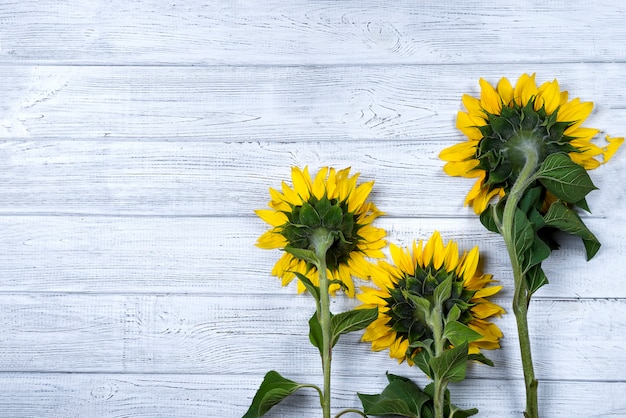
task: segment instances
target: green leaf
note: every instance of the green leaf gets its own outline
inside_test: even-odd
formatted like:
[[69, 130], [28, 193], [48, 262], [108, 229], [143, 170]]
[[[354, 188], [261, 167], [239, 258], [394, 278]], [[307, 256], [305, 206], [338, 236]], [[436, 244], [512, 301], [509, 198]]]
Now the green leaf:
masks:
[[307, 226], [313, 228], [318, 228], [321, 224], [321, 220], [318, 213], [312, 205], [307, 202], [304, 202], [301, 207], [301, 210], [299, 215], [300, 223]]
[[345, 312], [332, 316], [331, 321], [332, 346], [334, 346], [338, 340], [340, 336], [347, 333], [364, 329], [378, 317], [378, 308], [372, 308], [370, 309], [358, 309]]
[[318, 304], [320, 300], [320, 291], [319, 287], [313, 284], [308, 277], [301, 273], [300, 272], [292, 271], [292, 273], [296, 275], [296, 276], [302, 283], [309, 292], [315, 299]]
[[525, 213], [529, 213], [530, 209], [536, 207], [538, 203], [541, 199], [542, 189], [541, 187], [534, 187], [527, 190], [523, 195], [518, 205], [521, 210]]
[[313, 251], [308, 249], [296, 248], [288, 245], [283, 249], [287, 252], [291, 254], [295, 257], [302, 260], [312, 264], [316, 266], [319, 265], [319, 260]]
[[555, 196], [560, 199], [569, 203], [576, 203], [583, 200], [587, 194], [596, 188], [586, 170], [581, 166], [573, 162], [567, 155], [558, 153], [549, 155], [541, 165], [536, 175], [540, 182]]
[[490, 205], [486, 210], [481, 213], [480, 217], [480, 221], [486, 229], [492, 232], [496, 233], [500, 233], [500, 231], [496, 219], [496, 215], [498, 215], [499, 219], [502, 219], [502, 205], [499, 204], [504, 200], [500, 200], [497, 205]]
[[547, 284], [548, 284], [548, 280], [540, 265], [535, 265], [525, 275], [526, 279], [527, 289], [528, 293], [527, 298], [529, 301], [531, 295], [535, 293], [538, 289]]
[[310, 319], [309, 322], [309, 339], [313, 346], [317, 347], [322, 356], [323, 339], [322, 334], [322, 329], [318, 317], [318, 312], [316, 311]]
[[524, 256], [524, 262], [523, 267], [524, 271], [528, 271], [532, 267], [539, 264], [550, 256], [551, 252], [551, 248], [539, 237], [535, 234], [533, 242], [531, 246], [526, 252]]
[[586, 251], [587, 260], [590, 260], [597, 252], [601, 245], [597, 238], [588, 229], [576, 212], [558, 200], [552, 204], [544, 217], [546, 226], [554, 227], [560, 230], [580, 237], [583, 241]]
[[432, 378], [434, 374], [430, 366], [430, 354], [426, 349], [422, 349], [416, 353], [412, 358], [415, 365], [424, 373], [429, 377]]
[[413, 418], [420, 418], [424, 417], [421, 412], [425, 404], [431, 400], [418, 386], [408, 379], [398, 376], [387, 374], [389, 383], [382, 393], [377, 395], [373, 395], [357, 394], [362, 403], [364, 413], [368, 415], [385, 416], [391, 416], [396, 415]]
[[453, 382], [460, 382], [465, 378], [468, 356], [468, 343], [465, 342], [453, 348], [446, 350], [438, 356], [430, 358], [430, 365], [434, 372], [440, 379], [444, 379]]
[[457, 304], [454, 304], [450, 309], [447, 315], [446, 320], [448, 322], [457, 321], [459, 318], [461, 314], [461, 310]]
[[436, 306], [442, 307], [445, 302], [451, 297], [452, 291], [453, 275], [449, 275], [447, 278], [437, 285], [438, 286], [434, 289], [433, 296]]
[[494, 365], [493, 361], [492, 361], [485, 356], [481, 353], [477, 353], [475, 354], [468, 354], [468, 361], [476, 361], [489, 366], [493, 367]]
[[518, 208], [516, 208], [513, 229], [514, 234], [513, 235], [514, 244], [518, 258], [522, 260], [524, 252], [532, 246], [535, 235], [532, 225], [524, 213]]
[[482, 337], [481, 334], [473, 330], [467, 326], [457, 321], [445, 323], [443, 337], [446, 338], [455, 346], [470, 342], [475, 341]]
[[266, 413], [275, 405], [279, 403], [284, 399], [302, 387], [312, 387], [312, 385], [303, 385], [282, 377], [278, 372], [271, 371], [266, 374], [260, 387], [254, 397], [251, 406], [242, 418], [257, 418], [262, 416]]
[[403, 289], [402, 294], [406, 299], [412, 301], [415, 305], [415, 307], [421, 311], [425, 316], [429, 315], [432, 308], [431, 302], [427, 299], [421, 296], [416, 295]]

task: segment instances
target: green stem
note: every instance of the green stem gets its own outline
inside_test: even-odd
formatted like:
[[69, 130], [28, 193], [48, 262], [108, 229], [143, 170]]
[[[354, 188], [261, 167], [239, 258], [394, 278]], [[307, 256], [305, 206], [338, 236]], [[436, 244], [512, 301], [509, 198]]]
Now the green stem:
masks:
[[322, 348], [321, 346], [322, 357], [323, 379], [324, 377], [322, 404], [323, 418], [330, 418], [331, 402], [331, 364], [332, 356], [331, 333], [331, 318], [329, 288], [329, 281], [327, 275], [326, 253], [334, 241], [332, 234], [324, 228], [319, 228], [314, 233], [311, 240], [318, 262], [317, 269], [318, 269], [320, 293], [320, 305], [318, 311], [318, 319], [322, 332]]
[[[435, 357], [439, 357], [444, 352], [445, 340], [443, 336], [443, 327], [442, 306], [435, 306], [430, 315], [430, 325], [433, 333], [434, 345], [434, 353]], [[442, 379], [436, 372], [433, 377], [434, 381], [434, 410], [435, 418], [444, 418], [444, 413], [445, 393], [448, 383], [448, 379]]]
[[514, 279], [514, 293], [512, 306], [516, 319], [526, 392], [526, 410], [524, 414], [526, 418], [538, 418], [538, 405], [537, 388], [538, 384], [534, 373], [528, 325], [528, 305], [530, 301], [525, 275], [522, 268], [521, 261], [517, 254], [515, 243], [515, 215], [518, 204], [528, 186], [532, 181], [532, 177], [537, 167], [538, 161], [538, 153], [534, 148], [530, 147], [525, 151], [526, 161], [516, 181], [508, 194], [504, 209], [501, 230], [508, 252], [512, 267]]

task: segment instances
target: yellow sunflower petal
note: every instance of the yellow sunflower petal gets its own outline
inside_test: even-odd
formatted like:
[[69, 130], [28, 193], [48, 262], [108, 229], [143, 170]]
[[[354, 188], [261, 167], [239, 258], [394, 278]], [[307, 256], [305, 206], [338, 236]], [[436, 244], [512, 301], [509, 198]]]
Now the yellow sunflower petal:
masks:
[[534, 107], [536, 111], [540, 110], [543, 105], [547, 114], [550, 115], [555, 112], [560, 105], [560, 88], [557, 80], [556, 79], [551, 82], [546, 82], [539, 87]]
[[481, 87], [481, 94], [480, 103], [482, 108], [486, 111], [491, 114], [498, 115], [501, 113], [502, 107], [501, 97], [489, 82], [482, 78], [480, 78], [479, 83]]
[[439, 155], [439, 158], [445, 161], [452, 161], [456, 162], [460, 161], [464, 161], [475, 156], [476, 152], [476, 148], [477, 142], [473, 141], [468, 141], [459, 143], [449, 147], [441, 151]]
[[482, 119], [475, 119], [471, 118], [469, 114], [465, 112], [459, 111], [457, 115], [456, 127], [471, 140], [475, 141], [479, 141], [483, 137], [481, 131], [476, 127], [480, 126], [484, 126], [486, 122]]
[[608, 162], [624, 142], [624, 137], [611, 137], [607, 135], [606, 139], [609, 144], [604, 148], [604, 153], [603, 155], [604, 163]]
[[317, 199], [321, 199], [324, 195], [326, 191], [325, 181], [328, 174], [328, 167], [322, 167], [318, 172], [313, 182], [312, 186], [312, 190], [313, 194]]
[[512, 103], [513, 100], [514, 90], [510, 82], [507, 78], [501, 78], [498, 83], [496, 89], [498, 93], [502, 99], [503, 103], [508, 106]]
[[449, 162], [445, 164], [443, 168], [445, 173], [451, 176], [476, 177], [481, 175], [480, 170], [472, 171], [481, 163], [477, 160], [467, 160], [469, 161], [453, 162]]
[[514, 100], [518, 105], [523, 106], [531, 100], [531, 98], [537, 95], [537, 89], [535, 81], [535, 74], [529, 75], [524, 73], [518, 80], [515, 86], [514, 91]]

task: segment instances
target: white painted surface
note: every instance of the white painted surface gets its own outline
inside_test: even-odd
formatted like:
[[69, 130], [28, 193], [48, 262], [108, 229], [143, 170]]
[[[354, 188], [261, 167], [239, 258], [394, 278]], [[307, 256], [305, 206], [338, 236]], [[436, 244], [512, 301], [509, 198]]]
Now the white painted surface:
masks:
[[[266, 205], [269, 188], [288, 178], [290, 165], [351, 167], [365, 180], [376, 179], [372, 198], [388, 215], [379, 221], [394, 242], [404, 244], [438, 230], [467, 248], [481, 244], [485, 269], [506, 285], [497, 302], [510, 305], [511, 278], [500, 237], [486, 232], [462, 201], [472, 182], [444, 176], [437, 155], [442, 148], [464, 139], [453, 126], [463, 93], [478, 94], [478, 79], [515, 78], [523, 72], [536, 72], [538, 81], [556, 78], [572, 95], [597, 103], [588, 123], [613, 135], [626, 135], [626, 6], [614, 1], [524, 1], [513, 4], [497, 1], [359, 1], [81, 1], [40, 0], [0, 3], [0, 182], [0, 417], [239, 417], [245, 412], [265, 372], [272, 367], [294, 380], [321, 383], [320, 363], [305, 334], [312, 303], [268, 274], [279, 253], [256, 249], [253, 242], [266, 228], [251, 212]], [[623, 149], [610, 164], [591, 173], [599, 191], [592, 192], [587, 223], [604, 245], [595, 259], [586, 264], [582, 244], [569, 238], [545, 265], [551, 284], [540, 291], [531, 307], [531, 327], [544, 417], [626, 417], [626, 283], [625, 192], [626, 158]], [[451, 388], [456, 404], [479, 408], [483, 417], [522, 417], [523, 391], [512, 314], [497, 321], [505, 333], [502, 350], [490, 353], [497, 367], [472, 366], [466, 381]], [[417, 371], [395, 363], [350, 335], [339, 341], [334, 360], [334, 409], [358, 406], [355, 390], [371, 394], [383, 388], [385, 371], [423, 379]], [[271, 417], [318, 416], [313, 393], [304, 393], [273, 409]], [[338, 298], [333, 309], [339, 311], [355, 303]]]

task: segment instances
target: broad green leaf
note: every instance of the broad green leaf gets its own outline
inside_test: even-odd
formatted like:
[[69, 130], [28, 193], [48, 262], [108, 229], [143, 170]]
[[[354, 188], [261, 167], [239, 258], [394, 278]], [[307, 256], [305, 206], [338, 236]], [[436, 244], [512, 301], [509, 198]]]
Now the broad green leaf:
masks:
[[456, 321], [446, 323], [444, 330], [443, 337], [447, 338], [455, 347], [463, 343], [467, 343], [478, 340], [482, 335], [463, 324]]
[[322, 356], [323, 339], [322, 334], [322, 329], [318, 317], [318, 312], [316, 311], [310, 319], [309, 324], [310, 331], [309, 332], [309, 339], [313, 346], [317, 347]]
[[495, 205], [490, 205], [486, 210], [481, 213], [480, 217], [480, 221], [486, 229], [492, 232], [496, 233], [500, 233], [499, 227], [496, 220], [497, 218], [502, 219], [503, 209], [503, 203], [506, 199], [502, 199]]
[[465, 377], [467, 365], [468, 353], [468, 343], [465, 342], [455, 347], [446, 350], [438, 356], [430, 358], [430, 365], [434, 372], [440, 379], [444, 379], [453, 382], [461, 382]]
[[389, 383], [382, 393], [377, 395], [373, 395], [357, 394], [362, 403], [364, 413], [368, 415], [383, 416], [401, 416], [413, 418], [420, 418], [424, 417], [421, 412], [424, 405], [432, 399], [417, 387], [418, 386], [408, 379], [398, 376], [387, 374]]
[[321, 220], [318, 213], [312, 205], [307, 202], [304, 202], [301, 207], [301, 210], [299, 215], [300, 223], [307, 226], [311, 228], [318, 228], [321, 224]]
[[442, 307], [444, 303], [449, 299], [452, 293], [452, 289], [453, 275], [450, 275], [444, 280], [434, 289], [433, 296], [436, 306]]
[[299, 272], [292, 271], [292, 273], [296, 275], [296, 276], [302, 283], [309, 292], [315, 299], [317, 303], [319, 303], [320, 297], [320, 291], [319, 287], [313, 284], [308, 277], [303, 274]]
[[542, 269], [540, 264], [539, 264], [532, 267], [525, 275], [526, 279], [527, 289], [528, 293], [527, 298], [530, 299], [530, 296], [536, 292], [540, 288], [548, 283], [548, 279]]
[[254, 397], [251, 405], [249, 409], [242, 418], [257, 418], [262, 416], [266, 413], [275, 405], [279, 403], [284, 399], [302, 387], [314, 387], [311, 385], [303, 385], [282, 377], [278, 372], [271, 371], [266, 374], [260, 387]]
[[525, 213], [529, 213], [530, 209], [536, 207], [541, 198], [542, 191], [542, 187], [534, 187], [525, 191], [518, 205], [519, 208]]
[[412, 358], [415, 365], [427, 376], [431, 378], [433, 377], [433, 371], [430, 366], [430, 354], [426, 349], [422, 349], [416, 353]]
[[524, 271], [528, 271], [532, 267], [539, 264], [550, 256], [551, 252], [550, 248], [542, 239], [535, 235], [534, 240], [531, 246], [524, 255], [524, 260], [523, 267]]
[[520, 209], [516, 208], [513, 227], [514, 233], [513, 237], [515, 249], [519, 259], [522, 259], [524, 252], [532, 246], [535, 234], [532, 225], [524, 213]]
[[586, 170], [581, 166], [573, 162], [567, 155], [558, 153], [549, 155], [539, 168], [536, 176], [541, 183], [555, 196], [560, 199], [569, 203], [576, 203], [582, 201], [588, 193], [596, 188], [592, 182]]
[[287, 252], [291, 254], [295, 257], [302, 260], [312, 264], [316, 266], [319, 265], [319, 260], [313, 251], [308, 249], [296, 248], [288, 245], [283, 249]]
[[560, 230], [577, 236], [582, 239], [586, 249], [587, 260], [590, 260], [597, 252], [601, 245], [597, 238], [589, 230], [575, 211], [559, 201], [551, 205], [544, 218], [546, 226], [554, 227]]
[[339, 339], [340, 335], [355, 331], [361, 330], [365, 328], [375, 320], [378, 316], [378, 308], [373, 308], [371, 309], [358, 309], [345, 312], [334, 315], [331, 319], [331, 326], [332, 346], [334, 346]]

